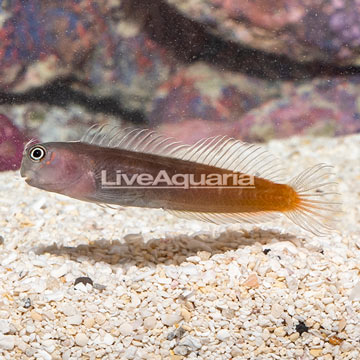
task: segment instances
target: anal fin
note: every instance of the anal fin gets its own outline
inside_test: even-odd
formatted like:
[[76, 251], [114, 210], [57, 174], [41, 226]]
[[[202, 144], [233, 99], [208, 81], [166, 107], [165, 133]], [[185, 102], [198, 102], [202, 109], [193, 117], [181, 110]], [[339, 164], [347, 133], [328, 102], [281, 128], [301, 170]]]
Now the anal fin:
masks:
[[218, 224], [246, 223], [259, 223], [271, 221], [276, 218], [277, 218], [279, 214], [275, 212], [254, 212], [252, 213], [248, 212], [226, 213], [195, 212], [187, 211], [165, 210], [175, 216], [183, 218], [190, 220], [198, 220]]

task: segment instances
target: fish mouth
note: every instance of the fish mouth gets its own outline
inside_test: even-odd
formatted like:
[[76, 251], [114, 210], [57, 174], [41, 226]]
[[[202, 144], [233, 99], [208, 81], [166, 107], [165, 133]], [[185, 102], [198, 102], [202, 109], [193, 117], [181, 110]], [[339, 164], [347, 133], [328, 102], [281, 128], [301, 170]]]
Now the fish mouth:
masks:
[[24, 179], [27, 184], [35, 187], [39, 187], [32, 184], [34, 184], [33, 181], [33, 177], [27, 177]]
[[35, 175], [35, 172], [27, 167], [26, 165], [25, 167], [24, 161], [22, 161], [20, 169], [20, 175], [22, 178], [26, 178], [26, 179], [30, 177]]
[[27, 171], [20, 171], [20, 174], [23, 179], [24, 177], [25, 182], [29, 185], [31, 185], [40, 188], [44, 186], [50, 186], [55, 184], [47, 184], [38, 182], [36, 185], [33, 185], [33, 180], [34, 180], [36, 176], [35, 172], [30, 170], [25, 170]]
[[27, 184], [42, 190], [53, 192], [62, 193], [69, 187], [71, 187], [73, 183], [67, 185], [56, 183], [46, 183], [35, 181], [34, 180], [34, 175], [36, 174], [30, 173], [32, 174], [27, 174], [21, 175], [24, 179]]
[[70, 183], [65, 184], [53, 182], [49, 182], [47, 183], [43, 182], [39, 179], [38, 178], [36, 171], [34, 171], [30, 169], [20, 169], [20, 174], [22, 178], [24, 178], [25, 182], [29, 185], [46, 191], [61, 193], [65, 192], [67, 189], [72, 187], [79, 179], [82, 175], [81, 175], [76, 179]]
[[20, 171], [20, 174], [22, 178], [24, 178], [25, 182], [29, 184], [34, 177], [34, 173], [32, 172], [24, 171]]
[[22, 175], [22, 177], [26, 179], [24, 179], [25, 181], [28, 185], [32, 185], [32, 182], [34, 178], [35, 177], [27, 175]]

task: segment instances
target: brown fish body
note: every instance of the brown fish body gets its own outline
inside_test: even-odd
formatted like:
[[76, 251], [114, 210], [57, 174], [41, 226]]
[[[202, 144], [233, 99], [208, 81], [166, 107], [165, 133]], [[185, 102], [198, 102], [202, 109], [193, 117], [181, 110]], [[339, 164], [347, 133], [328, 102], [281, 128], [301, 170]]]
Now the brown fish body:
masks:
[[[181, 216], [219, 223], [236, 222], [240, 221], [251, 222], [265, 221], [274, 214], [284, 214], [297, 224], [314, 233], [321, 233], [317, 227], [330, 229], [317, 219], [329, 219], [328, 213], [332, 210], [333, 203], [320, 199], [329, 193], [316, 190], [327, 185], [323, 180], [322, 169], [327, 167], [320, 164], [299, 174], [290, 184], [274, 181], [272, 175], [273, 164], [266, 153], [251, 145], [223, 137], [207, 139], [192, 146], [173, 143], [144, 130], [117, 135], [101, 135], [101, 128], [90, 140], [78, 142], [59, 142], [38, 144], [26, 149], [21, 168], [21, 174], [30, 185], [85, 201], [105, 204], [166, 209]], [[119, 143], [111, 146], [115, 140]]]
[[[170, 179], [177, 174], [193, 174], [195, 179], [200, 179], [201, 175], [220, 174], [236, 174], [236, 173], [219, 168], [178, 159], [165, 157], [157, 155], [132, 152], [127, 150], [105, 148], [81, 143], [72, 143], [72, 148], [89, 166], [89, 172], [92, 172], [95, 187], [93, 192], [85, 196], [84, 200], [95, 202], [102, 202], [117, 205], [168, 209], [171, 210], [201, 212], [218, 212], [222, 213], [231, 212], [281, 211], [289, 208], [289, 196], [297, 194], [288, 185], [275, 183], [258, 177], [254, 177], [254, 186], [247, 188], [234, 186], [230, 176], [228, 187], [201, 187], [185, 189], [181, 187], [169, 186], [165, 188], [161, 186], [132, 188], [135, 186], [105, 188], [102, 183], [102, 171], [107, 172], [106, 181], [113, 183], [116, 179], [116, 171], [120, 172], [130, 178], [139, 174], [148, 174], [155, 178], [162, 171], [167, 173]], [[74, 197], [80, 193], [76, 192]]]

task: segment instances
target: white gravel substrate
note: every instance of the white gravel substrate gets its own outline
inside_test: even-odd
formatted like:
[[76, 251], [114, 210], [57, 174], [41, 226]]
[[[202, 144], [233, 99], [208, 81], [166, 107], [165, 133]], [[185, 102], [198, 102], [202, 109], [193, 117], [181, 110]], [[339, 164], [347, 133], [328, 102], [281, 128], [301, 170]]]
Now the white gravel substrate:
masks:
[[[226, 359], [360, 359], [360, 248], [359, 225], [360, 135], [344, 138], [328, 139], [295, 138], [288, 141], [274, 141], [269, 144], [270, 150], [283, 160], [290, 176], [318, 162], [326, 162], [335, 166], [336, 177], [342, 194], [344, 215], [338, 225], [339, 232], [321, 238], [308, 234], [286, 220], [254, 226], [248, 225], [219, 226], [176, 218], [160, 210], [135, 209], [111, 210], [31, 188], [20, 179], [18, 172], [0, 173], [0, 248], [0, 359], [7, 359]], [[94, 284], [74, 284], [77, 277], [90, 277]]]

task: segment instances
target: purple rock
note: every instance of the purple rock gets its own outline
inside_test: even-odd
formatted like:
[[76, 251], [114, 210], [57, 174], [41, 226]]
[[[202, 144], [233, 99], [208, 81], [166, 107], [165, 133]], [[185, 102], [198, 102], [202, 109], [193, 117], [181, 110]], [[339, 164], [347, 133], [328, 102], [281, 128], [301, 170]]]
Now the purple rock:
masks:
[[360, 43], [359, 39], [360, 23], [360, 0], [335, 0], [331, 1], [325, 0], [310, 1], [292, 0], [253, 0], [249, 1], [231, 0], [205, 0], [201, 1], [183, 0], [165, 0], [172, 6], [189, 18], [206, 27], [207, 31], [215, 34], [226, 41], [230, 41], [269, 53], [285, 55], [299, 62], [314, 61], [339, 65], [359, 65]]
[[25, 138], [22, 134], [19, 129], [12, 124], [11, 120], [4, 115], [0, 114], [0, 171], [11, 170], [15, 170], [19, 168], [21, 163], [22, 155], [24, 147]]
[[[171, 112], [179, 115], [177, 121], [170, 116], [160, 124], [160, 131], [188, 143], [193, 143], [202, 138], [222, 134], [250, 142], [267, 141], [274, 138], [283, 138], [298, 135], [338, 136], [360, 132], [360, 105], [358, 100], [360, 89], [360, 76], [352, 76], [348, 77], [336, 77], [330, 80], [326, 79], [316, 79], [297, 84], [288, 82], [284, 82], [282, 87], [278, 89], [278, 94], [271, 99], [262, 102], [245, 113], [235, 109], [232, 113], [231, 101], [217, 113], [214, 108], [212, 112], [218, 116], [217, 120], [209, 120], [199, 114], [193, 117], [186, 107], [186, 103], [179, 101], [177, 111], [174, 110], [174, 105], [170, 106]], [[167, 117], [160, 117], [163, 121]], [[197, 88], [201, 87], [198, 83]]]
[[[150, 125], [155, 127], [165, 123], [180, 124], [188, 123], [190, 118], [196, 125], [207, 123], [209, 127], [219, 128], [226, 122], [231, 122], [235, 124], [242, 115], [266, 101], [279, 95], [279, 84], [275, 82], [269, 82], [228, 71], [217, 72], [217, 69], [204, 63], [198, 63], [181, 69], [172, 77], [157, 89], [152, 103], [153, 107], [150, 117]], [[183, 125], [181, 125], [178, 131], [183, 131]]]
[[104, 17], [106, 13], [106, 7], [95, 1], [75, 1], [69, 0], [61, 1], [57, 0], [48, 2], [36, 0], [10, 0], [2, 5], [3, 16], [0, 22], [0, 89], [22, 91], [35, 86], [42, 85], [55, 78], [72, 74], [86, 61], [93, 50], [97, 40], [104, 30]]
[[240, 119], [242, 126], [239, 135], [242, 139], [250, 141], [265, 141], [275, 137], [278, 138], [308, 134], [324, 136], [335, 136], [356, 133], [360, 131], [360, 109], [358, 98], [360, 88], [359, 83], [359, 76], [333, 78], [332, 80], [316, 79], [306, 83], [285, 87], [281, 98], [272, 100], [253, 110]]

